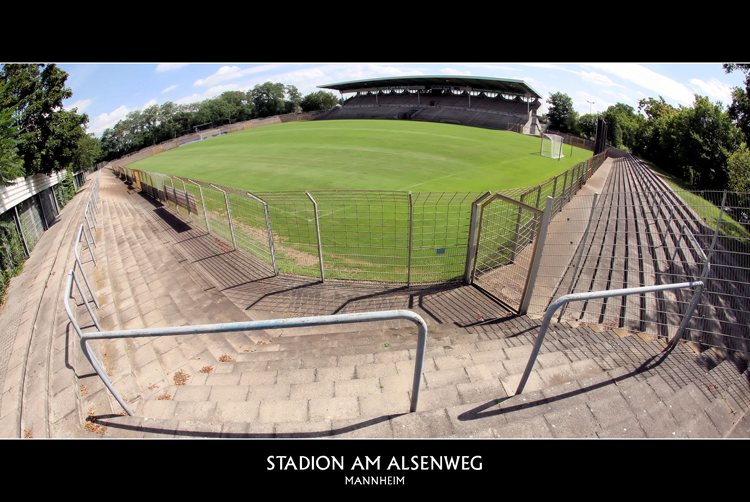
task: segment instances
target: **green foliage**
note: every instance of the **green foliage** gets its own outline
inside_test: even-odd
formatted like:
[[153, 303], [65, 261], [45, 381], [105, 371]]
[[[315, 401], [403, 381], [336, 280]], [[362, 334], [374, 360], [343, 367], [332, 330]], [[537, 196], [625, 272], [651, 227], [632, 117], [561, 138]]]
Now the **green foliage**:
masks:
[[729, 107], [729, 115], [735, 122], [742, 132], [746, 143], [750, 143], [750, 64], [723, 64], [726, 73], [731, 73], [734, 71], [742, 71], [745, 75], [745, 90], [735, 86], [732, 95], [732, 103]]
[[7, 86], [6, 91], [1, 95], [0, 110], [15, 109], [17, 114], [13, 125], [21, 131], [18, 137], [18, 153], [27, 176], [39, 173], [49, 174], [66, 168], [71, 162], [79, 140], [84, 133], [83, 127], [88, 121], [88, 116], [77, 114], [75, 109], [71, 111], [62, 110], [62, 100], [72, 97], [72, 91], [64, 86], [68, 74], [53, 65], [33, 64], [5, 64], [0, 72], [0, 80]]
[[65, 176], [65, 177], [62, 183], [64, 189], [63, 193], [64, 193], [66, 199], [64, 202], [66, 203], [74, 197], [76, 193], [76, 190], [73, 176], [70, 170], [67, 170]]
[[578, 121], [578, 115], [573, 106], [572, 98], [566, 94], [562, 93], [552, 93], [547, 101], [550, 106], [546, 115], [549, 120], [551, 128], [563, 132], [567, 132], [576, 133], [576, 125]]
[[301, 107], [304, 112], [324, 110], [323, 111], [333, 108], [338, 102], [338, 98], [330, 92], [322, 91], [318, 91], [306, 95], [300, 104]]
[[747, 144], [743, 143], [740, 148], [733, 153], [728, 160], [727, 165], [729, 179], [728, 188], [733, 191], [750, 193], [750, 151]]
[[668, 172], [695, 186], [699, 186], [703, 189], [724, 189], [728, 183], [727, 160], [739, 146], [741, 141], [741, 133], [720, 103], [711, 103], [707, 97], [696, 95], [693, 106], [676, 109], [666, 104], [661, 96], [658, 100], [651, 98], [639, 101], [639, 108], [647, 115], [636, 128], [634, 144], [638, 153], [661, 166]]
[[632, 147], [637, 143], [638, 131], [644, 120], [642, 116], [636, 114], [634, 109], [630, 106], [622, 103], [618, 103], [609, 107], [601, 116], [607, 124], [607, 142], [616, 147], [620, 148], [626, 145]]
[[17, 275], [22, 271], [24, 262], [26, 258], [25, 252], [20, 238], [13, 221], [0, 221], [0, 305], [4, 302], [7, 289], [11, 278]]
[[[0, 108], [0, 185], [7, 185], [15, 179], [24, 175], [22, 163], [17, 152], [18, 139], [20, 132], [15, 125], [16, 119], [15, 108]], [[0, 102], [4, 102], [5, 98], [4, 94], [7, 86], [0, 80]]]
[[591, 140], [595, 139], [597, 130], [597, 115], [591, 114], [584, 114], [578, 121], [578, 128], [580, 132], [581, 136]]

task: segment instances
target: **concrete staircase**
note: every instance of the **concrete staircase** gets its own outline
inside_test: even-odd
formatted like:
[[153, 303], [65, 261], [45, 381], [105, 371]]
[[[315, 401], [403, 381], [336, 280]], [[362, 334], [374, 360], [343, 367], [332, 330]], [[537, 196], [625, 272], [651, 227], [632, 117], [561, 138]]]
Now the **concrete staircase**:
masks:
[[[471, 326], [449, 321], [440, 323], [418, 308], [430, 327], [418, 411], [409, 413], [417, 336], [416, 328], [396, 323], [370, 323], [333, 327], [274, 330], [224, 334], [115, 340], [99, 343], [95, 349], [116, 387], [136, 413], [126, 417], [79, 352], [74, 362], [80, 379], [79, 398], [87, 419], [84, 427], [90, 437], [194, 437], [475, 438], [668, 437], [750, 437], [746, 412], [750, 405], [750, 377], [745, 360], [735, 354], [706, 351], [699, 355], [689, 344], [681, 344], [665, 358], [663, 339], [628, 336], [583, 325], [553, 324], [523, 395], [513, 395], [528, 360], [540, 321], [527, 317], [506, 317]], [[269, 312], [252, 311], [233, 301], [217, 287], [221, 280], [207, 276], [195, 257], [188, 256], [178, 243], [199, 231], [175, 226], [165, 229], [159, 208], [105, 170], [102, 180], [96, 267], [92, 269], [101, 310], [97, 312], [103, 331], [240, 321], [273, 317]], [[79, 320], [87, 317], [79, 301]]]

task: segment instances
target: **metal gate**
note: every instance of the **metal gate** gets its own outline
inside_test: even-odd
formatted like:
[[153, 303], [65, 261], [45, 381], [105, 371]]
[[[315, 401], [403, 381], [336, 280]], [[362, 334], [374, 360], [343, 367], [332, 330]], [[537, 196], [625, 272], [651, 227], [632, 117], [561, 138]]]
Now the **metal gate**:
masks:
[[499, 194], [495, 194], [480, 203], [476, 225], [477, 231], [471, 282], [515, 310], [520, 314], [524, 314], [528, 308], [533, 290], [553, 203], [552, 197], [547, 197], [547, 204], [544, 211]]

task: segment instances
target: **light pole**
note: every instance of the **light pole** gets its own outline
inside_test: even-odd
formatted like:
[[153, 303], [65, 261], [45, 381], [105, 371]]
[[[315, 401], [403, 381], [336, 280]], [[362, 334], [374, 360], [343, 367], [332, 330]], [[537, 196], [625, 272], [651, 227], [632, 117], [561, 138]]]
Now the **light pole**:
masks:
[[592, 112], [592, 105], [596, 103], [594, 102], [592, 102], [587, 100], [587, 101], [590, 105], [590, 115]]

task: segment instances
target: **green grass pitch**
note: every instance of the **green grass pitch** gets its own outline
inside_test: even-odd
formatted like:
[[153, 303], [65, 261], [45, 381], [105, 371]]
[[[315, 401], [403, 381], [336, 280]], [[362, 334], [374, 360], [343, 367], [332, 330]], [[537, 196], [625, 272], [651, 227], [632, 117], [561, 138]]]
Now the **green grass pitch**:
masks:
[[[466, 257], [471, 202], [483, 191], [535, 186], [591, 157], [591, 152], [566, 146], [561, 160], [540, 156], [540, 139], [515, 133], [445, 124], [399, 121], [348, 120], [286, 123], [231, 133], [182, 146], [129, 165], [134, 169], [174, 175], [253, 192], [268, 199], [277, 259], [281, 272], [317, 276], [319, 272], [314, 216], [304, 190], [308, 190], [317, 198], [326, 278], [405, 282], [410, 268], [412, 283], [454, 280], [461, 278]], [[260, 205], [239, 195], [229, 194], [238, 245], [269, 264], [265, 223]], [[212, 231], [231, 242], [223, 196], [218, 191], [203, 188]], [[300, 192], [293, 202], [283, 202], [268, 192]], [[409, 258], [409, 191], [413, 192], [411, 262]], [[334, 190], [369, 191], [365, 194], [331, 195]], [[199, 198], [197, 186], [186, 183], [187, 190]], [[203, 226], [201, 215], [193, 220]]]
[[328, 190], [383, 190], [425, 192], [444, 191], [452, 192], [494, 190], [536, 185], [589, 158], [592, 152], [577, 148], [564, 147], [565, 157], [559, 160], [542, 157], [540, 153], [540, 139], [515, 133], [439, 123], [373, 120], [343, 120], [299, 122], [271, 125], [232, 133], [185, 145], [132, 164], [134, 169], [177, 175], [251, 191]]

